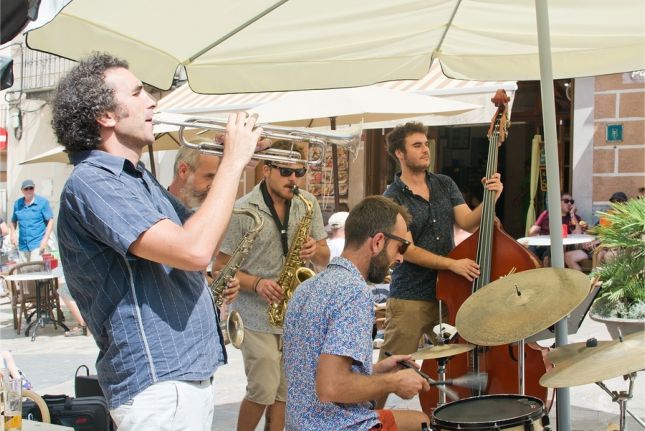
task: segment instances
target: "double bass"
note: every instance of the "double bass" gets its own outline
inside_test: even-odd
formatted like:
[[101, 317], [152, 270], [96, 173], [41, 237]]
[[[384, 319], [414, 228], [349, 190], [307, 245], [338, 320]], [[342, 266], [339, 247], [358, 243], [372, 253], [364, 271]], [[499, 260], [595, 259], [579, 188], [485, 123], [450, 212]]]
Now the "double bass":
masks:
[[[436, 295], [448, 308], [448, 324], [455, 325], [457, 311], [470, 295], [498, 278], [517, 272], [539, 268], [540, 264], [536, 256], [514, 240], [495, 223], [495, 192], [484, 189], [481, 225], [478, 230], [457, 246], [448, 254], [448, 258], [457, 259], [469, 258], [476, 261], [480, 268], [480, 276], [471, 283], [467, 279], [448, 270], [438, 271]], [[491, 394], [518, 394], [520, 389], [518, 366], [518, 343], [491, 347], [478, 346], [467, 354], [455, 355], [447, 361], [445, 379], [457, 378], [467, 373], [488, 373], [487, 386], [480, 392], [454, 387], [461, 398]], [[504, 90], [499, 90], [491, 100], [497, 108], [488, 132], [489, 145], [486, 178], [490, 178], [497, 172], [498, 162], [498, 148], [505, 139], [508, 124], [507, 113], [509, 99]], [[547, 389], [539, 385], [539, 379], [546, 371], [545, 354], [539, 346], [526, 344], [524, 351], [525, 361], [525, 394], [539, 398], [547, 404]], [[429, 415], [437, 406], [439, 399], [437, 390], [419, 394], [422, 408]], [[422, 371], [437, 379], [437, 360], [423, 360]], [[455, 337], [457, 342], [466, 342]]]

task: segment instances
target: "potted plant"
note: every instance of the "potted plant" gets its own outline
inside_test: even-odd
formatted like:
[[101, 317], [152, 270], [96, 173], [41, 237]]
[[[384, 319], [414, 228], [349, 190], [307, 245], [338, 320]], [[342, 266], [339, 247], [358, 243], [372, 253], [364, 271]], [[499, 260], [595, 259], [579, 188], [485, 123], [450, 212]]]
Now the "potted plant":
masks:
[[645, 329], [645, 199], [631, 199], [623, 203], [612, 203], [608, 210], [600, 213], [600, 224], [591, 230], [600, 242], [599, 251], [605, 256], [591, 274], [601, 285], [600, 292], [591, 309], [591, 318], [605, 323], [614, 339], [618, 337], [618, 326], [624, 335]]

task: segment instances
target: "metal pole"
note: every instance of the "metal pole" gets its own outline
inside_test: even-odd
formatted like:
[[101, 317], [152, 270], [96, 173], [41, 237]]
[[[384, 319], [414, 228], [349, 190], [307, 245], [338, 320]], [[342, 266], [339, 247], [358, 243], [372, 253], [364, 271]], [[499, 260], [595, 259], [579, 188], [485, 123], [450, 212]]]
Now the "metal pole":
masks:
[[520, 395], [525, 395], [525, 349], [524, 338], [518, 342], [518, 363], [519, 365], [518, 370], [519, 392]]
[[[332, 145], [332, 176], [334, 195], [334, 212], [339, 211], [339, 191], [338, 154], [336, 145]], [[336, 130], [336, 117], [330, 117], [331, 130]], [[323, 161], [324, 159], [324, 153], [323, 155]]]
[[[538, 38], [543, 123], [545, 135], [545, 149], [550, 233], [552, 266], [556, 268], [564, 268], [563, 246], [561, 230], [560, 193], [559, 165], [558, 158], [555, 107], [549, 23], [547, 0], [535, 0]], [[568, 388], [557, 388], [556, 407], [557, 427], [558, 431], [571, 431], [570, 404], [570, 394]], [[568, 343], [567, 318], [565, 318], [555, 324], [556, 346], [561, 346]]]

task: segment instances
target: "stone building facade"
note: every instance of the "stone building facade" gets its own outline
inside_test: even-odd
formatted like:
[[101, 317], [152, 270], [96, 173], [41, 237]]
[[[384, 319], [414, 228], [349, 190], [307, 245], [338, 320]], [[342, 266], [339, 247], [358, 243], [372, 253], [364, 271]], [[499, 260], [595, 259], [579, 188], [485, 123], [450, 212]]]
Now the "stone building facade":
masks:
[[[594, 94], [594, 118], [592, 198], [594, 208], [606, 205], [609, 197], [616, 191], [623, 191], [629, 197], [636, 197], [639, 188], [645, 187], [645, 71], [617, 74], [595, 77]], [[622, 137], [617, 134], [622, 128]]]

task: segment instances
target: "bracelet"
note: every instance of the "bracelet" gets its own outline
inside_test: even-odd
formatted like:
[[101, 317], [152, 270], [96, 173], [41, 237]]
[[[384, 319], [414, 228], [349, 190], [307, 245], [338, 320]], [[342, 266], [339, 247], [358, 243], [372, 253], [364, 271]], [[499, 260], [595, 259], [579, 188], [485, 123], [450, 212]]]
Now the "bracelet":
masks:
[[258, 278], [257, 276], [253, 285], [252, 290], [257, 293], [257, 288], [259, 284], [262, 279], [262, 278], [258, 276]]

